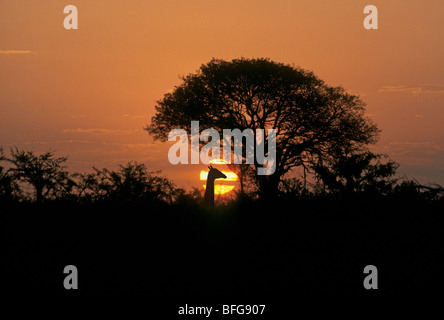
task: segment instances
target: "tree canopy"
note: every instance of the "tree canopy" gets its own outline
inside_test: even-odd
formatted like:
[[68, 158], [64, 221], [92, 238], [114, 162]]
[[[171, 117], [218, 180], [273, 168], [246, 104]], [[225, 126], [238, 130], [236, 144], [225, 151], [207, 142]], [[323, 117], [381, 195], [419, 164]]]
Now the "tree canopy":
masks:
[[33, 151], [20, 150], [17, 148], [11, 148], [11, 157], [9, 158], [4, 155], [2, 149], [2, 156], [0, 160], [6, 160], [14, 165], [7, 171], [10, 176], [14, 178], [14, 183], [21, 182], [27, 183], [33, 187], [35, 191], [36, 202], [41, 202], [46, 199], [50, 198], [54, 198], [62, 194], [68, 194], [75, 183], [70, 178], [68, 173], [63, 165], [66, 161], [68, 157], [55, 157], [53, 151], [49, 151], [37, 156]]
[[342, 150], [346, 153], [365, 151], [365, 146], [376, 141], [379, 131], [374, 123], [364, 115], [364, 104], [359, 97], [348, 93], [343, 88], [329, 86], [309, 71], [296, 67], [262, 58], [258, 59], [247, 59], [243, 58], [230, 61], [214, 59], [207, 64], [202, 65], [198, 71], [182, 78], [182, 83], [171, 92], [166, 94], [155, 106], [156, 112], [146, 130], [158, 140], [166, 142], [169, 131], [179, 128], [190, 131], [191, 120], [199, 120], [200, 129], [213, 128], [222, 133], [223, 129], [266, 129], [277, 129], [276, 144], [276, 169], [274, 175], [257, 177], [259, 188], [262, 193], [270, 193], [277, 189], [280, 178], [294, 167], [313, 165]]

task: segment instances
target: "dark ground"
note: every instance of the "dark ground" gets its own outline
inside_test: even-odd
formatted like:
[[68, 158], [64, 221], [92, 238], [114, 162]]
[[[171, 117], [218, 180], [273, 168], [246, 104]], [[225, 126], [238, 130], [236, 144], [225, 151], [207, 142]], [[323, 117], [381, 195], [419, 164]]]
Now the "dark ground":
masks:
[[[2, 289], [3, 293], [112, 295], [117, 294], [140, 294], [159, 297], [172, 296], [236, 296], [287, 297], [311, 294], [417, 294], [441, 291], [444, 256], [442, 243], [443, 217], [442, 203], [431, 204], [412, 199], [371, 199], [366, 197], [352, 200], [324, 199], [264, 202], [241, 201], [211, 210], [192, 204], [165, 205], [148, 203], [134, 204], [101, 204], [87, 205], [56, 203], [39, 206], [35, 204], [2, 205], [0, 217], [2, 232]], [[65, 290], [63, 286], [63, 270], [66, 265], [75, 265], [79, 272], [79, 290]], [[365, 265], [374, 265], [378, 268], [379, 290], [365, 290], [363, 285]]]

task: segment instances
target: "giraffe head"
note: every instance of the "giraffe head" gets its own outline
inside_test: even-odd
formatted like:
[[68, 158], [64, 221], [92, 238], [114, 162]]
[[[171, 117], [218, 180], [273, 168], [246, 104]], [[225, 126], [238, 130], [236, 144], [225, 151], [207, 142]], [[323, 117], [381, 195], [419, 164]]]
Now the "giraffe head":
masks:
[[227, 177], [226, 175], [219, 170], [210, 166], [209, 165], [209, 170], [208, 179], [210, 179], [214, 180], [220, 178], [226, 179]]

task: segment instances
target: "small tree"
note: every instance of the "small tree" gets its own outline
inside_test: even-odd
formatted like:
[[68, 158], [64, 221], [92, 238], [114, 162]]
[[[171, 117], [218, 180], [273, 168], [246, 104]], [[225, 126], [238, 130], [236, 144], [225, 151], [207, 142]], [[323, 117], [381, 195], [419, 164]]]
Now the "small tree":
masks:
[[16, 147], [11, 149], [11, 158], [4, 157], [4, 159], [14, 164], [10, 171], [14, 178], [19, 182], [24, 182], [30, 184], [34, 189], [36, 202], [40, 203], [46, 199], [53, 198], [70, 193], [74, 184], [65, 168], [62, 164], [66, 162], [67, 157], [55, 157], [53, 150], [37, 156], [34, 152], [21, 150]]
[[158, 200], [170, 203], [179, 196], [182, 190], [176, 188], [168, 179], [156, 175], [160, 172], [147, 171], [145, 164], [140, 164], [133, 162], [129, 162], [126, 166], [120, 165], [118, 170], [101, 169], [94, 168], [95, 172], [90, 174], [78, 175], [80, 179], [78, 186], [80, 195], [90, 198], [91, 201], [103, 200], [135, 201], [140, 200]]

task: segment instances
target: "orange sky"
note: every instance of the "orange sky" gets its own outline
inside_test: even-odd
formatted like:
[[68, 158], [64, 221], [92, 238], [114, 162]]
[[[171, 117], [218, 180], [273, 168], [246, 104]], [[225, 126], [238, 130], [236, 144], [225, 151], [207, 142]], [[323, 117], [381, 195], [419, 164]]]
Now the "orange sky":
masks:
[[[55, 149], [58, 155], [69, 155], [69, 171], [89, 171], [92, 166], [114, 168], [119, 164], [134, 160], [144, 163], [152, 170], [162, 169], [166, 175], [182, 186], [200, 186], [199, 173], [203, 166], [174, 167], [167, 162], [168, 144], [155, 143], [142, 129], [149, 121], [154, 111], [154, 102], [180, 82], [178, 77], [194, 71], [213, 57], [222, 59], [264, 57], [309, 69], [330, 85], [340, 85], [361, 97], [367, 104], [368, 113], [383, 131], [375, 150], [386, 153], [401, 164], [400, 173], [424, 182], [437, 182], [444, 185], [444, 18], [444, 0], [410, 0], [373, 1], [347, 0], [302, 1], [292, 0], [217, 1], [205, 0], [196, 1], [98, 0], [90, 1], [58, 0], [33, 1], [15, 0], [0, 2], [0, 145], [7, 147], [15, 145], [39, 152]], [[377, 5], [379, 12], [379, 30], [368, 31], [363, 28], [363, 8], [369, 4]], [[63, 7], [70, 4], [78, 6], [79, 30], [65, 30]]]

